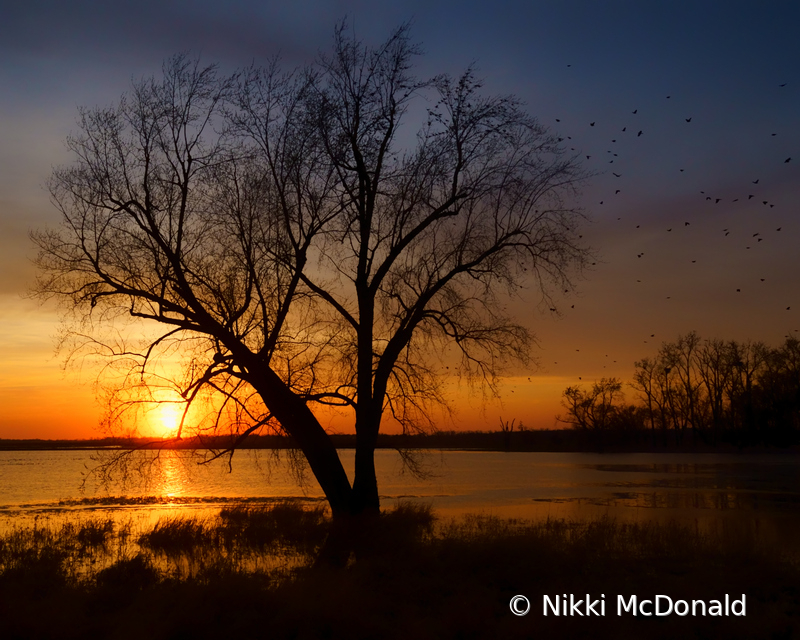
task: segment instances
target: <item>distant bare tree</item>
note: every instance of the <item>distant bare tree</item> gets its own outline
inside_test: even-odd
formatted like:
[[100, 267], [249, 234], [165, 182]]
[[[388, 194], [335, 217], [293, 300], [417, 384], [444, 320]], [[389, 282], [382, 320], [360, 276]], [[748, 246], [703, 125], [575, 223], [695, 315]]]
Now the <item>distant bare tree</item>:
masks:
[[[444, 402], [442, 360], [453, 347], [461, 360], [456, 373], [494, 387], [504, 362], [528, 359], [531, 336], [526, 328], [503, 312], [504, 300], [531, 286], [547, 301], [552, 286], [563, 287], [588, 257], [576, 234], [582, 215], [564, 200], [585, 177], [578, 164], [515, 98], [485, 96], [472, 68], [458, 78], [442, 75], [423, 82], [411, 73], [418, 52], [403, 25], [376, 49], [363, 45], [339, 25], [331, 52], [307, 68], [285, 74], [276, 62], [263, 69], [251, 68], [229, 79], [180, 55], [165, 63], [163, 78], [139, 82], [112, 108], [81, 111], [80, 134], [67, 140], [75, 162], [54, 172], [49, 184], [53, 200], [63, 215], [62, 228], [33, 234], [39, 247], [40, 295], [60, 298], [74, 315], [71, 335], [83, 349], [90, 344], [120, 370], [116, 388], [136, 391], [118, 396], [115, 407], [159, 397], [151, 390], [161, 384], [174, 389], [187, 419], [191, 407], [208, 398], [207, 419], [184, 420], [181, 433], [232, 433], [236, 443], [250, 434], [272, 430], [289, 435], [302, 452], [337, 517], [380, 509], [373, 454], [384, 414], [388, 411], [408, 432], [432, 427], [431, 408]], [[322, 405], [345, 407], [354, 414], [357, 444], [355, 478], [351, 487], [334, 447], [313, 410]], [[170, 370], [171, 354], [181, 355], [182, 367]]]
[[615, 416], [622, 408], [619, 403], [623, 397], [621, 380], [615, 378], [604, 378], [592, 384], [591, 390], [585, 391], [580, 387], [568, 387], [563, 393], [562, 404], [567, 411], [566, 416], [557, 418], [561, 421], [570, 424], [575, 428], [585, 430], [603, 430], [612, 426]]
[[697, 353], [697, 366], [699, 378], [705, 390], [705, 396], [712, 433], [715, 438], [724, 425], [726, 407], [725, 398], [725, 391], [730, 385], [732, 373], [731, 368], [728, 364], [730, 358], [728, 357], [729, 347], [724, 341], [717, 339], [705, 340]]

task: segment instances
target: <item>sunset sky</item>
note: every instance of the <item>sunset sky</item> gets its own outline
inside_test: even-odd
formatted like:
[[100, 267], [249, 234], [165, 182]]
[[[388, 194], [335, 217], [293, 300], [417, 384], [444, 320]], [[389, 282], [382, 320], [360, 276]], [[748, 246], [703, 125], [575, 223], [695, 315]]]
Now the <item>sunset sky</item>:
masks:
[[611, 376], [630, 379], [635, 360], [654, 354], [660, 344], [695, 329], [702, 337], [780, 343], [787, 334], [800, 335], [800, 127], [800, 5], [795, 2], [608, 2], [586, 1], [469, 2], [409, 1], [378, 7], [372, 2], [152, 2], [32, 2], [3, 6], [0, 39], [0, 438], [93, 437], [99, 414], [91, 386], [95, 371], [62, 370], [63, 358], [54, 354], [59, 325], [59, 309], [25, 297], [35, 277], [29, 231], [59, 222], [44, 185], [53, 167], [70, 162], [63, 140], [77, 129], [77, 106], [104, 106], [115, 102], [135, 78], [158, 73], [165, 57], [185, 50], [228, 71], [281, 54], [287, 68], [303, 64], [330, 46], [334, 24], [347, 15], [357, 36], [374, 45], [402, 22], [412, 20], [412, 34], [425, 50], [418, 74], [458, 73], [474, 61], [489, 93], [514, 93], [581, 158], [592, 176], [578, 202], [589, 218], [583, 235], [597, 255], [596, 264], [577, 281], [577, 289], [557, 297], [557, 312], [541, 306], [535, 292], [514, 304], [514, 311], [538, 336], [537, 367], [513, 373], [503, 385], [501, 400], [484, 404], [454, 383], [455, 427], [469, 429], [497, 428], [500, 416], [540, 428], [553, 427], [564, 387]]

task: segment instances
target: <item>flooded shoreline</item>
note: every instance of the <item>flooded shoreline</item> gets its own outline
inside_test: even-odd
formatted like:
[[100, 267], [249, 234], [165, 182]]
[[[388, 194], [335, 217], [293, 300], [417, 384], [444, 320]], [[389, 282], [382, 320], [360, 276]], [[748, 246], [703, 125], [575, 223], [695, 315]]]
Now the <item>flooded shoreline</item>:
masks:
[[[767, 533], [778, 544], [794, 544], [791, 530], [800, 524], [800, 468], [794, 456], [705, 454], [622, 454], [429, 451], [417, 453], [423, 476], [411, 474], [395, 451], [376, 451], [379, 487], [384, 508], [405, 500], [428, 504], [443, 518], [470, 513], [531, 520], [612, 518], [624, 522], [676, 520], [703, 528], [742, 521], [745, 528]], [[96, 452], [90, 451], [0, 451], [0, 529], [40, 518], [56, 518], [71, 512], [120, 518], [139, 514], [150, 523], [167, 514], [209, 515], [229, 506], [263, 506], [287, 500], [305, 504], [324, 504], [324, 496], [309, 473], [305, 475], [305, 484], [298, 484], [298, 469], [290, 467], [280, 455], [265, 451], [239, 452], [229, 473], [227, 465], [198, 465], [190, 452], [166, 452], [140, 481], [100, 487], [88, 472], [97, 461]], [[352, 476], [353, 451], [340, 451], [344, 466]]]

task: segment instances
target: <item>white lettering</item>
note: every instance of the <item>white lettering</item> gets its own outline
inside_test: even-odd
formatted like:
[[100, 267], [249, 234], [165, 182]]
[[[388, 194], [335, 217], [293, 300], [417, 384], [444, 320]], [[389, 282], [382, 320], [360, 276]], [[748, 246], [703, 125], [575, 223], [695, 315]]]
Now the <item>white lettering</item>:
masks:
[[559, 616], [559, 603], [558, 596], [555, 597], [555, 603], [551, 602], [548, 596], [544, 594], [543, 612], [546, 617], [548, 614], [547, 608], [550, 607], [552, 612], [555, 616]]
[[617, 602], [617, 615], [620, 616], [622, 615], [622, 611], [629, 612], [635, 615], [637, 610], [637, 597], [634, 595], [631, 596], [626, 606], [623, 596], [618, 595]]
[[593, 614], [596, 615], [600, 615], [593, 609], [601, 600], [590, 601], [590, 595], [586, 593], [586, 615], [588, 616]]
[[585, 615], [580, 611], [579, 607], [583, 604], [582, 600], [574, 601], [574, 595], [570, 593], [570, 615], [575, 615], [576, 613], [582, 617]]
[[[738, 616], [746, 616], [745, 609], [745, 598], [746, 600], [745, 594], [742, 594], [742, 600], [734, 600], [732, 603], [731, 608], [733, 615]], [[741, 604], [740, 612], [737, 612], [736, 608], [737, 604]]]
[[[677, 600], [674, 604], [674, 610], [675, 614], [682, 617], [688, 615], [689, 611], [689, 605], [687, 601], [683, 600]], [[680, 610], [681, 606], [683, 609], [683, 611]]]
[[[655, 600], [656, 604], [655, 609], [655, 616], [664, 616], [668, 615], [672, 613], [673, 607], [672, 599], [667, 596], [663, 595], [657, 595]], [[669, 602], [669, 608], [665, 612], [661, 612], [660, 605], [663, 598]]]
[[702, 615], [706, 617], [706, 605], [704, 601], [700, 600], [693, 600], [692, 603], [692, 616], [696, 616], [696, 605], [699, 604], [702, 608]]
[[641, 615], [648, 617], [654, 615], [651, 613], [647, 613], [644, 609], [645, 604], [652, 604], [652, 601], [648, 600], [644, 600], [640, 603], [639, 607], [639, 611]]
[[720, 601], [716, 600], [710, 600], [709, 615], [714, 616], [723, 616], [722, 609], [722, 605]]

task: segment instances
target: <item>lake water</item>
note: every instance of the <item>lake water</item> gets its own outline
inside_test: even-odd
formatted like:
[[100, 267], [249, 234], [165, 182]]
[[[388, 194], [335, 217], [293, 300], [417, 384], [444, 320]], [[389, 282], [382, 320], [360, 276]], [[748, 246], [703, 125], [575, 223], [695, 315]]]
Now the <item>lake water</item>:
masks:
[[[739, 523], [778, 544], [796, 545], [800, 520], [800, 459], [795, 455], [516, 453], [465, 451], [432, 451], [419, 454], [425, 477], [419, 479], [406, 470], [397, 451], [378, 450], [375, 458], [384, 506], [406, 498], [431, 503], [443, 517], [472, 512], [519, 518], [583, 518], [607, 515], [621, 520], [676, 519], [705, 527]], [[82, 491], [81, 483], [88, 471], [97, 465], [93, 451], [64, 450], [60, 451], [0, 451], [0, 528], [58, 513], [148, 514], [148, 520], [166, 512], [205, 512], [233, 502], [266, 502], [277, 498], [322, 499], [322, 494], [312, 477], [301, 487], [285, 462], [268, 451], [240, 451], [234, 457], [231, 473], [224, 461], [202, 466], [186, 452], [164, 452], [148, 473], [149, 483], [101, 487], [90, 474]], [[354, 451], [345, 449], [339, 453], [352, 479]]]

